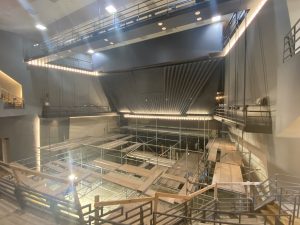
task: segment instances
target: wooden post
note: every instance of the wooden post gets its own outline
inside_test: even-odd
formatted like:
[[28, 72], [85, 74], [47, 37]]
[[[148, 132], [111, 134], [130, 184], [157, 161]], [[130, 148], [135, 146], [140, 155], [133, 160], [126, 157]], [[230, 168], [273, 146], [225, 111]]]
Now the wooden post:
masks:
[[[99, 215], [99, 211], [98, 207], [95, 207], [95, 223], [93, 224], [98, 225], [99, 225], [99, 220], [98, 222]], [[100, 199], [99, 195], [96, 195], [94, 199], [95, 204], [96, 203], [100, 201]]]
[[153, 225], [156, 225], [157, 218], [157, 214], [156, 214], [158, 210], [158, 203], [159, 199], [157, 193], [155, 195], [154, 203], [153, 218]]
[[215, 200], [218, 199], [218, 191], [217, 182], [214, 187], [214, 198]]

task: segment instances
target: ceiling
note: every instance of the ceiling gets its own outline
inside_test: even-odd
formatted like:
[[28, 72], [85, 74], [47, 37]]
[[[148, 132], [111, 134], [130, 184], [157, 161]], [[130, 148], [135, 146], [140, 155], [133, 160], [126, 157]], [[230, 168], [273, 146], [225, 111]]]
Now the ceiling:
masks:
[[126, 7], [128, 3], [133, 4], [139, 0], [60, 0], [1, 0], [0, 5], [0, 30], [4, 30], [24, 35], [29, 38], [37, 41], [41, 39], [42, 35], [35, 29], [35, 24], [40, 23], [48, 27], [48, 35], [51, 36], [66, 29], [69, 29], [77, 25], [100, 16], [104, 16], [106, 12], [104, 8], [108, 4], [113, 4], [117, 7], [121, 8]]

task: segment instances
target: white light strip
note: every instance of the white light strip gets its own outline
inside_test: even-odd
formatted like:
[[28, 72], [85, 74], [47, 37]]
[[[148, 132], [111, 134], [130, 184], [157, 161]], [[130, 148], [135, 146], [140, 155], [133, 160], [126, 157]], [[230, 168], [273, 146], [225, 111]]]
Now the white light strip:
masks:
[[32, 66], [42, 67], [44, 68], [55, 69], [64, 71], [77, 73], [82, 74], [93, 76], [99, 76], [100, 74], [99, 72], [95, 71], [90, 71], [84, 70], [68, 67], [56, 65], [49, 64], [42, 62], [39, 60], [30, 60], [32, 61], [28, 61], [27, 63]]
[[148, 115], [140, 115], [124, 114], [124, 118], [128, 118], [143, 119], [150, 119], [167, 120], [177, 120], [194, 121], [203, 121], [212, 120], [213, 118], [213, 117], [209, 115], [195, 116], [185, 116], [187, 117], [181, 116], [166, 116]]
[[229, 41], [223, 50], [223, 56], [226, 56], [235, 45], [240, 38], [244, 33], [247, 28], [258, 14], [261, 10], [268, 0], [261, 0], [254, 9], [250, 10], [246, 17], [230, 40]]

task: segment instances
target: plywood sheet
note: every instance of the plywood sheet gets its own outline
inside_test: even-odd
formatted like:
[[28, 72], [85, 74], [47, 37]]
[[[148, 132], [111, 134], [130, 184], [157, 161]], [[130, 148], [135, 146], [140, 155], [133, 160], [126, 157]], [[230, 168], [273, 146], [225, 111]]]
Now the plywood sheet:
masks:
[[[240, 166], [231, 164], [217, 162], [215, 168], [212, 183], [229, 182], [229, 183], [234, 182], [243, 182], [243, 179]], [[235, 184], [227, 184], [225, 185], [218, 185], [218, 188], [230, 191], [241, 193], [245, 193], [245, 189], [243, 186]]]

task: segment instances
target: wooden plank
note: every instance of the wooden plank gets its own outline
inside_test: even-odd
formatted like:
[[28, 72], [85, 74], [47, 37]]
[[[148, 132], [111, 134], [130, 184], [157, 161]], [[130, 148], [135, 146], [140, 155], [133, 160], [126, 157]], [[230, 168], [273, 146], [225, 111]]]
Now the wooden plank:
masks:
[[126, 153], [136, 150], [141, 146], [144, 144], [141, 143], [136, 143], [132, 145], [127, 147], [127, 148], [122, 149], [121, 152]]
[[216, 164], [212, 182], [213, 184], [218, 183], [229, 183], [227, 184], [218, 184], [218, 188], [230, 191], [241, 193], [245, 193], [245, 188], [242, 186], [231, 182], [243, 182], [243, 179], [240, 166], [231, 164], [219, 163], [218, 161]]
[[140, 191], [144, 193], [152, 184], [164, 171], [165, 170], [157, 169], [153, 174], [153, 175], [148, 178], [138, 189]]
[[209, 150], [208, 161], [212, 161], [215, 162], [217, 157], [217, 153], [218, 149], [214, 147], [215, 148], [212, 148]]
[[229, 152], [226, 153], [222, 151], [220, 162], [223, 163], [238, 165], [242, 165], [242, 158], [239, 152], [235, 151]]
[[134, 190], [138, 190], [138, 189], [142, 184], [144, 182], [134, 179], [130, 178], [129, 176], [125, 176], [120, 174], [115, 174], [117, 173], [110, 172], [110, 173], [103, 175], [102, 178], [113, 183], [117, 184], [121, 186], [127, 187]]
[[108, 170], [114, 170], [118, 169], [121, 165], [121, 164], [116, 163], [105, 160], [96, 159], [98, 160], [94, 160], [93, 163], [97, 166], [99, 166]]
[[147, 177], [151, 176], [152, 173], [153, 175], [153, 172], [144, 168], [130, 165], [128, 164], [123, 164], [121, 167], [117, 168], [119, 170], [130, 173], [145, 177]]
[[176, 181], [181, 183], [185, 183], [186, 181], [187, 180], [183, 177], [177, 176], [170, 174], [165, 173], [160, 177], [164, 178]]

